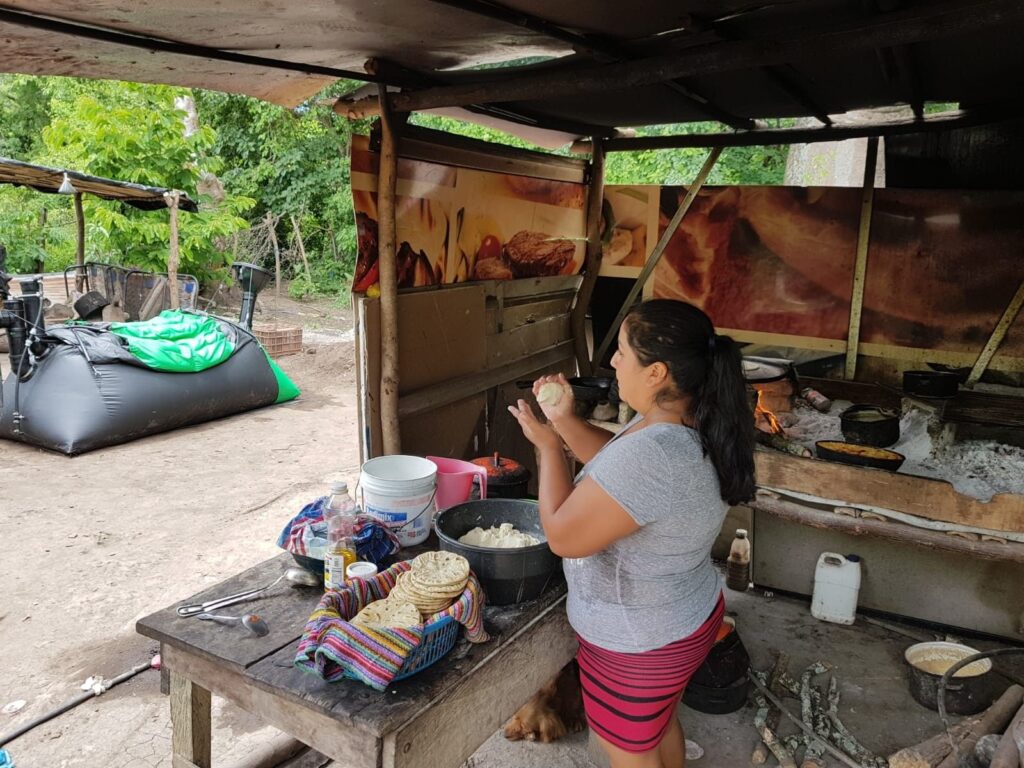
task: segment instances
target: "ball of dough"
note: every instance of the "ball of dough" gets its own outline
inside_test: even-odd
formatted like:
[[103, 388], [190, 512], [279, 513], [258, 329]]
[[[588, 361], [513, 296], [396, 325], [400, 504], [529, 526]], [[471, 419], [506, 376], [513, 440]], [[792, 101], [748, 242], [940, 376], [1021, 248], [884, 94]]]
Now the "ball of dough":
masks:
[[563, 388], [561, 384], [557, 383], [545, 383], [540, 388], [537, 397], [538, 403], [544, 405], [555, 406], [561, 401], [563, 394]]

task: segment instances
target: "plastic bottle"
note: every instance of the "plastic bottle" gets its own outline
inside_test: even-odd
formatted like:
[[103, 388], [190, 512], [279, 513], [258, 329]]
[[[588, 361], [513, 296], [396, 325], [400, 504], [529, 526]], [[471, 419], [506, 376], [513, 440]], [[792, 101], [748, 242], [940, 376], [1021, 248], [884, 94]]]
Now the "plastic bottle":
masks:
[[324, 510], [324, 517], [327, 524], [328, 543], [324, 561], [324, 578], [325, 590], [338, 589], [344, 586], [347, 566], [358, 560], [355, 544], [355, 525], [358, 508], [354, 500], [349, 496], [347, 482], [332, 483], [330, 499]]
[[731, 546], [726, 566], [726, 584], [729, 589], [742, 592], [748, 589], [750, 581], [749, 574], [750, 557], [751, 551], [746, 529], [737, 529], [736, 534]]
[[821, 620], [847, 625], [855, 623], [861, 576], [860, 556], [850, 554], [846, 556], [830, 552], [820, 554], [816, 567], [811, 608], [812, 615]]

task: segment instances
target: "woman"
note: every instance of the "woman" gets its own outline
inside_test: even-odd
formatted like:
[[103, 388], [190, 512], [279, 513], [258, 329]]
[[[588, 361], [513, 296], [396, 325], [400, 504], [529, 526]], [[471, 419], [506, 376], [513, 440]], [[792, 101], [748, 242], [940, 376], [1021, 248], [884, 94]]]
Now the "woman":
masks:
[[[587, 720], [616, 768], [679, 768], [685, 764], [685, 740], [675, 710], [687, 682], [708, 655], [723, 618], [724, 607], [719, 577], [710, 561], [710, 552], [729, 505], [749, 500], [754, 494], [753, 420], [746, 396], [738, 347], [731, 338], [716, 335], [709, 317], [692, 305], [667, 299], [643, 302], [628, 315], [619, 331], [618, 350], [612, 361], [622, 399], [638, 412], [616, 437], [573, 415], [573, 399], [564, 377], [544, 377], [534, 384], [535, 395], [544, 383], [559, 382], [564, 392], [558, 404], [541, 406], [549, 422], [541, 423], [524, 400], [509, 409], [539, 453], [540, 517], [551, 550], [563, 557], [568, 589], [567, 617], [579, 636], [578, 658]], [[586, 466], [573, 482], [562, 449], [562, 439]]]

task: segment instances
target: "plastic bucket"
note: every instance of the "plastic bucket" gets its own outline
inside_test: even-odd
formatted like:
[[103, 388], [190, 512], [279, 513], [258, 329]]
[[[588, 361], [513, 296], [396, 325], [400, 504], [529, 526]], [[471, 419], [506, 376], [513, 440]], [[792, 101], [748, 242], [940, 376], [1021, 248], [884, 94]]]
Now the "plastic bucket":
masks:
[[418, 544], [426, 539], [431, 529], [435, 504], [437, 474], [438, 468], [432, 461], [417, 456], [391, 455], [373, 459], [363, 464], [360, 479], [363, 513], [379, 520], [394, 531], [403, 547]]
[[487, 468], [465, 461], [448, 458], [429, 456], [426, 458], [438, 467], [437, 480], [437, 493], [436, 500], [438, 509], [442, 510], [470, 500], [474, 476], [478, 476], [481, 490], [480, 499], [487, 499]]

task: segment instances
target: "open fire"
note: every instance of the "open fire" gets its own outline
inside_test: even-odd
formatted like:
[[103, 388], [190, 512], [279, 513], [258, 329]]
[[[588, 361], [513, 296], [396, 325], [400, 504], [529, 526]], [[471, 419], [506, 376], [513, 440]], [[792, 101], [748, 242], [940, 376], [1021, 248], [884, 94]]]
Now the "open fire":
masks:
[[758, 389], [757, 403], [754, 411], [755, 425], [760, 431], [773, 435], [784, 435], [785, 432], [779, 420], [771, 410], [765, 406], [765, 391]]

